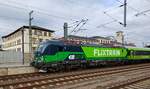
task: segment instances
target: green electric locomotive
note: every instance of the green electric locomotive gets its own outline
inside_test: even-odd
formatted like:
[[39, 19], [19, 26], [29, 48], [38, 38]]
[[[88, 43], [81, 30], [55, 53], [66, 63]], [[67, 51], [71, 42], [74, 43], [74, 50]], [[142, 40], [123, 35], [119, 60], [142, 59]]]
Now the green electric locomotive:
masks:
[[142, 61], [146, 62], [150, 60], [150, 49], [148, 48], [118, 48], [106, 47], [99, 45], [76, 45], [66, 44], [62, 41], [56, 40], [52, 40], [54, 41], [49, 41], [41, 43], [35, 52], [35, 58], [31, 65], [39, 69], [46, 70], [46, 71], [53, 70], [57, 70], [57, 71], [65, 69], [78, 68], [85, 68], [89, 66], [100, 66], [106, 64], [123, 64], [127, 63], [144, 62]]

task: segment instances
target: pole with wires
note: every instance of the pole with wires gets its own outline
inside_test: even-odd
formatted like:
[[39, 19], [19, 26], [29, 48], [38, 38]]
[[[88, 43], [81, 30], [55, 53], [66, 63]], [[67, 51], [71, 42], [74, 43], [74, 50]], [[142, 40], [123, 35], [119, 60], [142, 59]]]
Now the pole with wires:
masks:
[[29, 12], [29, 47], [30, 59], [31, 57], [30, 62], [32, 59], [32, 29], [31, 25], [33, 18], [31, 15], [32, 15], [33, 11], [33, 10]]
[[64, 25], [64, 39], [67, 40], [68, 36], [68, 23], [65, 22]]
[[127, 12], [126, 14], [127, 10], [127, 0], [124, 0], [124, 27], [126, 27], [127, 23], [126, 25], [126, 20]]

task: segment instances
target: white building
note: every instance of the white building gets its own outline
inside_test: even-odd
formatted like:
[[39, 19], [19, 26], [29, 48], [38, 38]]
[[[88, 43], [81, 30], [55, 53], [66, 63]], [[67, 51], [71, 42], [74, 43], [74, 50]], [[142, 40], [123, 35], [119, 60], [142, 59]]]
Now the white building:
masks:
[[[111, 42], [112, 40], [106, 37], [96, 36], [90, 37], [86, 37], [71, 35], [69, 35], [67, 39], [68, 41], [73, 42], [84, 44], [96, 44], [107, 45], [111, 45]], [[64, 38], [59, 38], [62, 39]]]
[[99, 41], [97, 42], [100, 44], [109, 44], [107, 45], [111, 44], [111, 40], [112, 41], [110, 38], [98, 36], [92, 36], [94, 37], [90, 37], [95, 39]]
[[[32, 47], [32, 54], [40, 42], [52, 39], [53, 35], [52, 34], [54, 31], [44, 28], [36, 26], [31, 26], [32, 29], [32, 35], [29, 35], [29, 34], [31, 31], [29, 30], [29, 26], [23, 26], [13, 32], [7, 35], [2, 37], [2, 49], [5, 50], [10, 50], [19, 51], [24, 53], [26, 59], [29, 59], [29, 55], [31, 54], [31, 45]], [[32, 41], [32, 45], [30, 44]]]
[[116, 33], [116, 41], [122, 44], [124, 44], [124, 36], [123, 31], [119, 31], [117, 32]]

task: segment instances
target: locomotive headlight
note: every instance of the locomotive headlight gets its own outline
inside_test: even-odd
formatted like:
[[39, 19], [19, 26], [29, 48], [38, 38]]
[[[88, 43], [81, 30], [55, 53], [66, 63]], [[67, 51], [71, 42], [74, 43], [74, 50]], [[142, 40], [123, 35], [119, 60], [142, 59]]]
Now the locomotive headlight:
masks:
[[41, 61], [44, 61], [44, 57], [41, 57]]
[[74, 60], [75, 59], [75, 55], [69, 55], [68, 59], [69, 57], [69, 60]]
[[43, 62], [44, 60], [43, 56], [42, 58], [41, 56], [38, 60], [38, 62]]

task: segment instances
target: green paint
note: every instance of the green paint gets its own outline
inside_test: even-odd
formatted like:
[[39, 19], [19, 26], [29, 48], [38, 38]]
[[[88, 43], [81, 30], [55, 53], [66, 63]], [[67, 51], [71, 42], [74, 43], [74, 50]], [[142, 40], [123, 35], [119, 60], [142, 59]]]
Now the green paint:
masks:
[[[150, 59], [150, 54], [148, 55], [128, 55], [127, 59], [128, 57], [128, 60], [139, 60], [146, 59]], [[137, 51], [150, 51], [150, 48], [128, 48], [129, 51], [134, 51], [132, 52]]]
[[128, 48], [128, 50], [132, 50], [139, 51], [150, 51], [150, 48]]
[[117, 58], [126, 57], [127, 53], [127, 50], [124, 48], [107, 48], [93, 47], [85, 47], [83, 46], [82, 48], [87, 58], [114, 58], [119, 57]]
[[150, 48], [109, 48], [93, 47], [83, 46], [81, 47], [83, 51], [84, 52], [58, 52], [54, 55], [45, 55], [38, 57], [36, 57], [36, 60], [39, 61], [44, 61], [45, 63], [52, 62], [58, 62], [63, 61], [68, 58], [69, 55], [77, 55], [75, 56], [79, 59], [94, 60], [135, 60], [150, 59], [150, 55], [127, 55], [128, 52], [132, 50], [133, 51], [150, 51]]
[[128, 56], [128, 59], [131, 60], [139, 60], [146, 59], [150, 59], [150, 55], [141, 55], [137, 56]]

